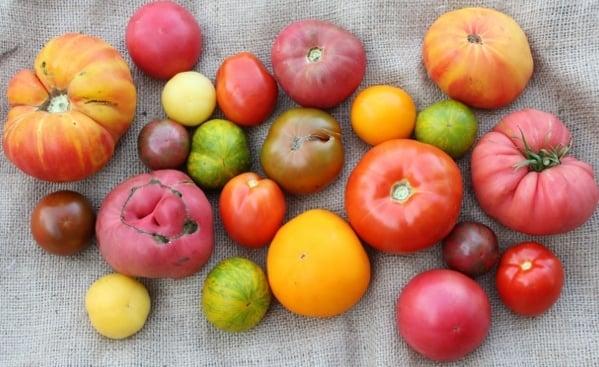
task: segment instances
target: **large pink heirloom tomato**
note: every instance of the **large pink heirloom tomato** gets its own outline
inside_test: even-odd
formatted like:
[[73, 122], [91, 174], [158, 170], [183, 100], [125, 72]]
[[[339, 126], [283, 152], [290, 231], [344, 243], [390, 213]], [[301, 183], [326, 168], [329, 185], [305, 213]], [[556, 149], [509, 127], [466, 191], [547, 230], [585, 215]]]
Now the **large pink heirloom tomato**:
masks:
[[514, 19], [493, 9], [483, 8], [464, 8], [443, 14], [432, 24], [425, 36], [423, 44], [423, 57], [425, 66], [429, 76], [450, 97], [477, 108], [496, 108], [509, 104], [519, 96], [527, 84], [533, 72], [533, 59], [526, 35]]
[[68, 33], [50, 40], [36, 57], [33, 70], [20, 70], [8, 83], [7, 98], [10, 107], [3, 133], [3, 146], [5, 154], [19, 169], [36, 178], [51, 181], [72, 181], [82, 179], [100, 170], [112, 156], [117, 142], [130, 125], [136, 109], [136, 91], [128, 66], [115, 48], [96, 37], [74, 33]]
[[564, 124], [554, 115], [534, 109], [526, 109], [506, 115], [489, 133], [482, 138], [473, 151], [471, 165], [473, 185], [477, 199], [485, 212], [509, 228], [532, 235], [544, 235], [562, 233], [572, 230], [586, 222], [594, 212], [599, 200], [599, 189], [591, 166], [568, 155], [571, 139], [570, 133]]
[[296, 102], [304, 107], [312, 107], [324, 109], [334, 107], [350, 96], [360, 84], [365, 74], [366, 62], [366, 56], [363, 44], [358, 38], [346, 30], [334, 24], [318, 20], [305, 20], [292, 23], [280, 32], [274, 42], [271, 53], [273, 70], [276, 78], [286, 93]]
[[142, 174], [128, 179], [112, 190], [104, 200], [98, 214], [96, 225], [96, 234], [101, 254], [116, 271], [126, 275], [153, 278], [169, 277], [180, 278], [195, 274], [208, 260], [213, 250], [213, 220], [211, 206], [201, 189], [197, 187], [189, 177], [180, 171], [172, 170], [161, 170], [146, 174]]

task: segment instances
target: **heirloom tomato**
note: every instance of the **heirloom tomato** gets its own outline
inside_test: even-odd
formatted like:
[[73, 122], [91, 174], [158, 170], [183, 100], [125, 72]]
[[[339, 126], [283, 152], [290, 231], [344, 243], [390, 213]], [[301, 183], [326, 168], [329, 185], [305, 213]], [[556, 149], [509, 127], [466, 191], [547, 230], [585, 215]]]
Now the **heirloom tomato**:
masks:
[[289, 25], [279, 33], [274, 42], [271, 55], [274, 74], [284, 91], [296, 102], [302, 106], [320, 108], [324, 109], [334, 107], [351, 95], [360, 84], [364, 76], [366, 67], [366, 56], [363, 44], [358, 38], [343, 28], [328, 22], [317, 20], [301, 20]]
[[140, 69], [154, 78], [163, 79], [168, 79], [181, 72], [192, 70], [202, 53], [202, 35], [199, 25], [191, 13], [183, 7], [172, 1], [154, 1], [139, 8], [133, 15], [127, 24], [126, 35], [126, 44], [132, 59]]
[[163, 108], [169, 118], [181, 124], [188, 126], [196, 126], [207, 120], [212, 114], [216, 106], [216, 93], [215, 88], [211, 81], [202, 74], [194, 71], [188, 71], [177, 74], [166, 83], [161, 94], [161, 100]]
[[110, 45], [98, 38], [81, 34], [70, 33], [50, 40], [36, 57], [33, 70], [21, 70], [8, 82], [7, 99], [11, 108], [4, 126], [3, 147], [6, 156], [22, 171], [39, 179], [58, 182], [81, 180], [100, 170], [112, 156], [118, 140], [128, 128], [134, 116], [136, 107], [136, 90], [128, 67], [118, 52]]
[[188, 131], [181, 125], [172, 121], [168, 120], [153, 120], [142, 128], [138, 137], [138, 154], [143, 163], [149, 168], [153, 170], [173, 168], [177, 168], [184, 164], [188, 156], [190, 149], [190, 137]]
[[472, 279], [456, 271], [441, 269], [427, 271], [420, 274], [411, 279], [401, 292], [398, 298], [396, 306], [396, 316], [399, 333], [411, 347], [426, 357], [436, 361], [452, 361], [460, 359], [475, 350], [485, 340], [491, 325], [491, 309], [488, 297], [482, 288]]
[[517, 23], [509, 16], [493, 9], [483, 8], [465, 8], [445, 13], [436, 20], [426, 33], [423, 44], [423, 56], [425, 68], [433, 81], [450, 97], [477, 108], [497, 108], [509, 104], [519, 96], [527, 84], [533, 72], [533, 59], [526, 35]]
[[379, 144], [366, 153], [350, 175], [345, 191], [345, 206], [350, 223], [364, 241], [381, 251], [392, 253], [404, 253], [416, 251], [431, 246], [446, 236], [452, 229], [459, 215], [463, 193], [463, 187], [460, 171], [453, 159], [441, 150], [433, 146], [408, 139], [395, 139]]
[[251, 53], [243, 52], [226, 58], [218, 70], [216, 77], [216, 93], [218, 105], [228, 119], [242, 126], [255, 126], [261, 123], [270, 116], [274, 109], [278, 95], [278, 89], [276, 81], [259, 59]]
[[489, 215], [511, 229], [533, 235], [544, 235], [562, 233], [575, 229], [584, 223], [593, 215], [599, 201], [599, 189], [591, 166], [568, 155], [571, 142], [571, 135], [567, 128], [555, 115], [532, 109], [526, 109], [509, 114], [500, 121], [491, 132], [484, 135], [473, 150], [471, 164], [473, 187], [480, 206]]
[[274, 295], [285, 308], [300, 315], [315, 317], [332, 317], [347, 311], [359, 301], [365, 293], [370, 283], [370, 264], [368, 256], [359, 239], [347, 222], [332, 212], [320, 209], [313, 209], [299, 215], [282, 226], [269, 247], [267, 257], [267, 275]]
[[220, 196], [219, 207], [224, 228], [232, 239], [244, 247], [257, 248], [268, 244], [282, 224], [285, 215], [286, 207], [284, 194], [275, 182], [266, 178], [260, 178], [256, 173], [246, 172], [233, 178], [224, 186]]
[[376, 145], [388, 140], [400, 138], [409, 138], [413, 131], [416, 118], [416, 107], [413, 100], [410, 95], [400, 88], [386, 85], [378, 85], [367, 88], [360, 92], [352, 104], [351, 111], [351, 122], [354, 132], [365, 142], [371, 145]]
[[31, 231], [36, 242], [48, 252], [59, 255], [72, 255], [83, 249], [91, 240], [94, 232], [95, 216], [90, 201], [80, 194], [72, 191], [60, 191], [49, 194], [40, 200], [34, 209], [31, 218]]
[[499, 258], [499, 251], [498, 242], [495, 233], [488, 227], [482, 223], [472, 222], [461, 222], [456, 225], [447, 237], [443, 239], [443, 257], [445, 262], [451, 269], [456, 270], [472, 277], [481, 275], [489, 271], [497, 262]]
[[524, 242], [508, 248], [502, 256], [496, 275], [496, 286], [501, 299], [506, 306], [515, 313], [526, 316], [537, 316], [549, 309], [559, 298], [564, 282], [564, 270], [560, 261], [551, 251], [541, 244], [533, 242]]
[[312, 193], [321, 190], [328, 185], [338, 176], [342, 169], [344, 160], [344, 154], [340, 127], [337, 121], [329, 114], [321, 110], [306, 108], [294, 108], [283, 113], [273, 123], [262, 147], [261, 156], [261, 163], [267, 176], [279, 183], [286, 191], [298, 194]]

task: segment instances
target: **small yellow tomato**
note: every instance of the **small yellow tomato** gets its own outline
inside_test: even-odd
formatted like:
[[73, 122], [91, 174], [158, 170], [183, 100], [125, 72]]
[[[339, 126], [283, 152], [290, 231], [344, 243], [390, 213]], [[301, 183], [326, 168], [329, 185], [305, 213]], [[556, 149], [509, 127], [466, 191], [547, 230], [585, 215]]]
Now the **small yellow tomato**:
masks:
[[216, 93], [215, 88], [211, 81], [202, 74], [194, 71], [188, 71], [177, 74], [167, 82], [162, 92], [162, 105], [168, 117], [173, 120], [187, 126], [196, 126], [207, 120], [212, 114], [216, 105]]
[[92, 325], [101, 335], [113, 339], [121, 339], [126, 338], [138, 332], [144, 326], [150, 310], [150, 299], [148, 291], [143, 284], [132, 278], [114, 272], [95, 281], [88, 290], [85, 299], [85, 307]]
[[400, 88], [387, 85], [378, 85], [367, 88], [360, 92], [352, 104], [351, 113], [351, 121], [354, 132], [365, 142], [372, 145], [376, 145], [388, 140], [402, 138], [409, 138], [414, 128], [416, 117], [416, 107], [413, 100], [410, 95]]

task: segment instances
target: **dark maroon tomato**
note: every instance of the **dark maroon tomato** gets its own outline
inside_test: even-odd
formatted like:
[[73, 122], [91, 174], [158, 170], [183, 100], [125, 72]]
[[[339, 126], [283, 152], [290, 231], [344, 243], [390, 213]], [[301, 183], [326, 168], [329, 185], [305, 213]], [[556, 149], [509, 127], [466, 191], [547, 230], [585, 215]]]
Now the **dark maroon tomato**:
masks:
[[71, 191], [59, 191], [48, 195], [41, 199], [34, 209], [31, 219], [31, 229], [34, 239], [42, 248], [51, 253], [59, 255], [72, 255], [83, 249], [89, 242], [93, 236], [95, 223], [95, 214], [89, 201], [81, 194]]
[[336, 25], [328, 22], [317, 20], [303, 20], [292, 23], [280, 32], [274, 42], [271, 53], [273, 70], [276, 78], [285, 92], [296, 102], [304, 107], [329, 108], [336, 106], [352, 94], [360, 84], [364, 76], [366, 67], [366, 54], [362, 43], [355, 35]]
[[490, 228], [483, 224], [475, 222], [461, 222], [456, 225], [450, 233], [443, 241], [443, 258], [449, 268], [456, 270], [473, 277], [481, 275], [489, 271], [498, 261], [500, 254], [497, 239], [495, 234]]
[[138, 139], [138, 154], [143, 163], [149, 168], [153, 170], [177, 168], [184, 164], [189, 154], [190, 148], [190, 137], [188, 131], [181, 125], [170, 120], [154, 120], [147, 124], [140, 132]]

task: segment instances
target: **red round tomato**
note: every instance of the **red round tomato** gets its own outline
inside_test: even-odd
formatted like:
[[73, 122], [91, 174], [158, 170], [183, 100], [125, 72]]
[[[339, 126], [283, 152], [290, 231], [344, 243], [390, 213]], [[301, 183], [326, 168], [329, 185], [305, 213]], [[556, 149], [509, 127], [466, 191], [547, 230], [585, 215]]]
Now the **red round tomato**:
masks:
[[486, 213], [511, 229], [533, 235], [546, 235], [567, 232], [580, 226], [590, 218], [596, 209], [599, 201], [599, 189], [591, 166], [568, 155], [571, 138], [570, 133], [564, 124], [554, 115], [533, 109], [526, 109], [507, 115], [488, 133], [482, 138], [473, 151], [471, 165], [473, 185], [479, 204]]
[[79, 193], [71, 191], [59, 191], [48, 195], [39, 201], [33, 211], [30, 224], [33, 237], [40, 247], [51, 253], [58, 255], [72, 255], [80, 251], [89, 244], [94, 232], [95, 215], [89, 200]]
[[244, 247], [259, 248], [269, 243], [281, 226], [285, 215], [286, 207], [284, 194], [275, 182], [266, 178], [262, 179], [256, 173], [248, 172], [232, 178], [224, 187], [221, 193], [219, 206], [221, 218], [226, 231], [232, 239]]
[[154, 78], [163, 79], [169, 79], [180, 72], [191, 70], [197, 62], [202, 52], [202, 35], [199, 25], [191, 13], [181, 6], [171, 1], [155, 1], [140, 7], [133, 15], [129, 21], [126, 31], [126, 44], [132, 59], [140, 69]]
[[564, 269], [559, 259], [548, 249], [539, 243], [531, 242], [523, 242], [508, 249], [502, 256], [496, 275], [496, 284], [498, 292], [504, 304], [516, 314], [528, 316], [537, 316], [549, 309], [559, 298], [564, 281]]
[[401, 292], [397, 301], [396, 314], [398, 329], [399, 333], [411, 347], [428, 358], [438, 361], [453, 361], [461, 358], [473, 351], [484, 341], [490, 328], [491, 320], [491, 307], [487, 296], [483, 289], [474, 281], [468, 277], [456, 271], [436, 269], [422, 273], [412, 278]]
[[216, 77], [216, 92], [218, 105], [228, 119], [242, 126], [255, 126], [261, 123], [271, 115], [276, 104], [278, 93], [278, 89], [276, 81], [263, 64], [255, 55], [247, 52], [242, 52], [225, 59], [218, 70]]
[[350, 175], [345, 194], [345, 207], [351, 224], [361, 238], [374, 247], [382, 251], [393, 253], [403, 253], [416, 251], [431, 246], [446, 236], [454, 226], [459, 215], [463, 193], [462, 177], [454, 160], [441, 150], [433, 146], [412, 140], [396, 139], [379, 144], [366, 153]]
[[360, 84], [365, 74], [366, 62], [365, 50], [361, 41], [355, 36], [346, 30], [331, 23], [318, 20], [304, 20], [292, 23], [280, 32], [275, 41], [272, 48], [272, 64], [275, 75], [285, 92], [296, 102], [305, 107], [330, 108], [339, 104], [353, 93]]

